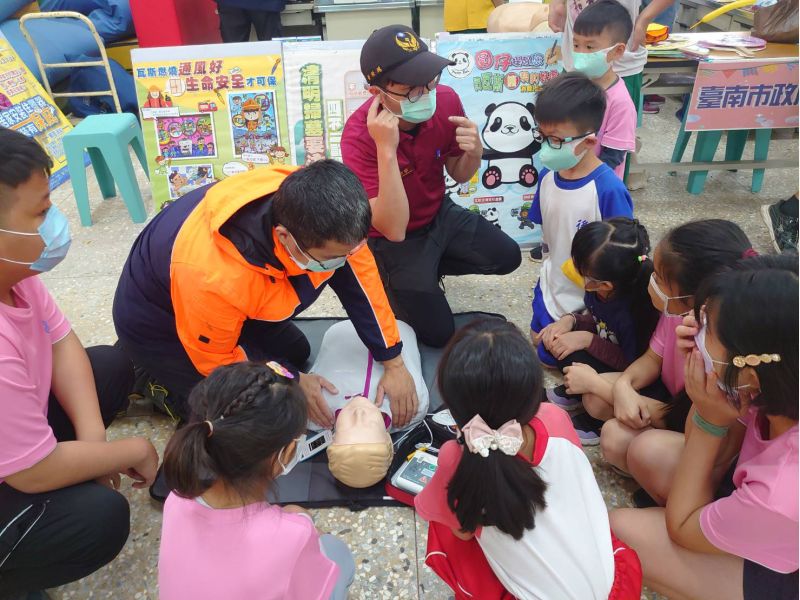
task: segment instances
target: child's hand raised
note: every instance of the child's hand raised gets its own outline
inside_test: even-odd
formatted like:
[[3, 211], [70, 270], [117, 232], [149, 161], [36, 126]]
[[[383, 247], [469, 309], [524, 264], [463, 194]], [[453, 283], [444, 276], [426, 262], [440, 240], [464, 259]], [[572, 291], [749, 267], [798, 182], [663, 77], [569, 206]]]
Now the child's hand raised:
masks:
[[676, 328], [677, 346], [684, 355], [691, 353], [696, 347], [694, 338], [699, 333], [699, 326], [693, 314], [689, 314], [684, 317], [681, 325]]
[[695, 349], [686, 355], [684, 372], [685, 382], [685, 389], [699, 415], [708, 422], [721, 427], [728, 427], [734, 424], [740, 416], [741, 410], [732, 405], [725, 394], [717, 384], [718, 378], [715, 372], [706, 373], [704, 361], [699, 351]]

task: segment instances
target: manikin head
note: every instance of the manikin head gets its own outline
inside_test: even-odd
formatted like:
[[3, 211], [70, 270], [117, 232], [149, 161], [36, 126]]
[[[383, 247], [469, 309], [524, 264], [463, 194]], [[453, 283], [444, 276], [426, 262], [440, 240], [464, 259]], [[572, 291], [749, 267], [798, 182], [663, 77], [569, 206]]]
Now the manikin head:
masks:
[[332, 443], [327, 450], [330, 471], [338, 481], [355, 488], [365, 488], [376, 484], [386, 476], [393, 457], [393, 447], [391, 438], [388, 434], [383, 412], [372, 402], [363, 396], [356, 396], [337, 414]]

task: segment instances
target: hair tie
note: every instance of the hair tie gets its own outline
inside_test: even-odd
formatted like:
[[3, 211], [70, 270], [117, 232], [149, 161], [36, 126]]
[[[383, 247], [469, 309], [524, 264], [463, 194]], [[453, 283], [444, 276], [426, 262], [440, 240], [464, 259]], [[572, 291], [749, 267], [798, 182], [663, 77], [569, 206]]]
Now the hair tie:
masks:
[[748, 258], [755, 257], [759, 256], [758, 252], [753, 248], [752, 247], [747, 249], [742, 253], [742, 258]]
[[214, 429], [213, 422], [210, 420], [205, 420], [204, 422], [208, 427], [209, 431], [207, 437], [210, 438], [213, 434]]
[[524, 440], [521, 425], [515, 420], [508, 421], [496, 430], [491, 429], [480, 415], [475, 415], [462, 429], [465, 445], [470, 452], [484, 457], [488, 457], [490, 450], [499, 450], [507, 455], [513, 456], [517, 454], [522, 446]]
[[648, 259], [648, 257], [646, 254], [642, 254], [644, 255], [637, 256], [637, 261], [640, 263], [642, 263]]

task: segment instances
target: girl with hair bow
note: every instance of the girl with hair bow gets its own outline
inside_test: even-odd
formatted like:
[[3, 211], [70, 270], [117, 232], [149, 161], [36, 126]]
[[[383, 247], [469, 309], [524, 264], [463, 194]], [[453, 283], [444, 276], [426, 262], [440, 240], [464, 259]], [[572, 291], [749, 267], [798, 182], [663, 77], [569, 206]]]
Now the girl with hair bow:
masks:
[[446, 443], [440, 451], [437, 469], [431, 481], [415, 499], [415, 509], [429, 524], [427, 564], [454, 590], [456, 598], [507, 599], [638, 599], [641, 594], [641, 570], [636, 553], [616, 539], [611, 531], [607, 511], [590, 466], [566, 412], [552, 404], [543, 403], [543, 372], [531, 344], [515, 326], [495, 318], [474, 322], [457, 332], [446, 348], [439, 367], [438, 380], [441, 395], [459, 429], [459, 441]]

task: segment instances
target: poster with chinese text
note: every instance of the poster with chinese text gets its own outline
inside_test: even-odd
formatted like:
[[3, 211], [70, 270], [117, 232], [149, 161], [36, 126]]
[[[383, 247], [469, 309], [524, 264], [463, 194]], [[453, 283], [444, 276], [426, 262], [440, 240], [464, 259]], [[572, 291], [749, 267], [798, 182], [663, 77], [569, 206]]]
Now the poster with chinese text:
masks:
[[65, 134], [72, 130], [72, 126], [18, 56], [5, 38], [0, 35], [0, 126], [18, 131], [40, 143], [53, 161], [52, 175], [50, 181], [50, 188], [54, 189], [66, 181], [69, 177], [62, 139]]
[[193, 189], [238, 173], [270, 164], [289, 162], [285, 96], [280, 41], [250, 43], [139, 49], [132, 51], [133, 71], [136, 83], [154, 200], [159, 208]]
[[685, 124], [685, 131], [793, 128], [798, 127], [798, 60], [785, 62], [776, 59], [709, 62], [700, 62], [697, 72]]
[[443, 70], [441, 82], [453, 88], [460, 96], [467, 116], [477, 124], [484, 148], [483, 160], [478, 171], [470, 182], [459, 184], [447, 177], [447, 192], [456, 203], [483, 216], [510, 236], [521, 245], [528, 246], [541, 240], [541, 230], [527, 219], [542, 167], [537, 156], [540, 146], [534, 139], [535, 120], [533, 114], [537, 93], [545, 82], [558, 76], [562, 69], [559, 34], [514, 34], [439, 35], [435, 48], [437, 53], [451, 59], [456, 64]]
[[291, 142], [291, 155], [295, 164], [303, 165], [325, 157], [341, 160], [340, 140], [346, 119], [370, 96], [364, 87], [366, 82], [360, 70], [359, 57], [363, 41], [328, 41], [324, 42], [284, 42], [283, 47], [288, 118]]

